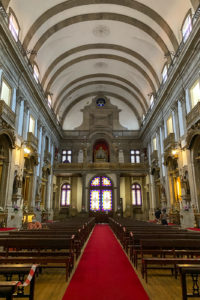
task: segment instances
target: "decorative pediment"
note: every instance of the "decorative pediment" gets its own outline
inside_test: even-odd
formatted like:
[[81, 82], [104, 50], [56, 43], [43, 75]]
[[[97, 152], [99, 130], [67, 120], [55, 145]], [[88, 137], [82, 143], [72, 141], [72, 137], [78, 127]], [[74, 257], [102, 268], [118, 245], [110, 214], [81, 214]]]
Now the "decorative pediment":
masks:
[[99, 95], [92, 99], [92, 103], [90, 105], [86, 105], [82, 110], [83, 114], [83, 123], [78, 127], [74, 129], [79, 130], [87, 130], [92, 129], [92, 131], [101, 130], [109, 131], [116, 130], [126, 130], [127, 128], [122, 126], [119, 121], [119, 113], [121, 110], [115, 105], [111, 104], [110, 99], [103, 95]]

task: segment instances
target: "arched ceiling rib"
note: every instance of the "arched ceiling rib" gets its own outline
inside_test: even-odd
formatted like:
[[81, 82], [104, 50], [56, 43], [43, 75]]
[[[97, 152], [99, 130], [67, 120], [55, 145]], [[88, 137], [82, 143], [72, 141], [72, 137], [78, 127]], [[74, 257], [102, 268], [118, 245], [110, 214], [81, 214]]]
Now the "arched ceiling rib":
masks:
[[103, 73], [98, 73], [100, 74], [93, 74], [80, 77], [75, 80], [71, 82], [66, 86], [62, 89], [55, 102], [53, 106], [53, 109], [54, 107], [55, 111], [58, 111], [57, 107], [58, 107], [60, 101], [63, 101], [60, 99], [66, 91], [72, 87], [73, 87], [74, 84], [79, 83], [82, 81], [97, 78], [101, 78], [101, 77], [109, 79], [113, 79], [121, 82], [126, 84], [130, 87], [135, 91], [136, 91], [139, 96], [145, 105], [145, 107], [148, 107], [148, 103], [147, 103], [145, 98], [141, 92], [138, 88], [138, 87], [133, 84], [127, 80], [121, 77], [116, 75]]
[[151, 79], [147, 73], [138, 65], [131, 61], [120, 56], [107, 54], [108, 55], [102, 54], [95, 54], [91, 55], [86, 55], [73, 60], [68, 62], [67, 63], [62, 65], [54, 74], [49, 81], [46, 89], [47, 93], [51, 88], [51, 86], [60, 73], [61, 73], [66, 69], [73, 65], [78, 63], [82, 61], [84, 61], [102, 58], [104, 59], [113, 60], [117, 60], [129, 65], [130, 66], [131, 66], [142, 74], [142, 76], [146, 79], [152, 90], [153, 91], [155, 91], [156, 90], [154, 85]]
[[42, 35], [37, 42], [33, 48], [33, 53], [31, 56], [31, 61], [33, 61], [36, 55], [35, 53], [37, 53], [46, 41], [54, 34], [58, 31], [66, 27], [80, 22], [84, 22], [100, 20], [102, 21], [105, 20], [111, 20], [126, 23], [133, 26], [138, 28], [143, 31], [147, 34], [151, 36], [151, 37], [159, 46], [163, 52], [164, 55], [168, 53], [169, 51], [164, 41], [163, 40], [151, 27], [137, 19], [127, 16], [114, 13], [90, 13], [92, 14], [87, 14], [75, 16], [67, 19], [65, 19], [47, 29]]
[[118, 87], [127, 92], [133, 97], [133, 101], [135, 98], [136, 100], [137, 101], [139, 106], [142, 108], [143, 114], [145, 114], [146, 110], [146, 109], [143, 102], [141, 101], [140, 100], [138, 96], [133, 92], [132, 91], [121, 84], [113, 82], [107, 81], [100, 81], [96, 80], [96, 81], [87, 82], [80, 85], [71, 90], [70, 92], [63, 97], [58, 105], [56, 112], [60, 112], [59, 111], [60, 108], [65, 101], [66, 104], [68, 97], [69, 97], [75, 92], [84, 87], [86, 87], [90, 85], [110, 85], [116, 87]]
[[132, 50], [127, 48], [120, 45], [104, 44], [91, 44], [87, 45], [84, 45], [74, 48], [69, 51], [65, 52], [54, 60], [48, 68], [41, 81], [42, 86], [44, 86], [47, 79], [49, 75], [56, 66], [59, 63], [65, 58], [66, 58], [75, 53], [80, 52], [85, 50], [94, 49], [114, 49], [128, 54], [136, 58], [144, 64], [149, 70], [152, 74], [158, 86], [159, 86], [159, 79], [154, 69], [148, 61], [140, 54]]
[[33, 36], [39, 28], [45, 22], [50, 18], [56, 14], [57, 14], [67, 9], [69, 9], [75, 6], [87, 5], [92, 4], [115, 4], [123, 6], [126, 6], [132, 9], [137, 10], [147, 15], [155, 22], [160, 26], [161, 26], [166, 33], [169, 37], [172, 43], [175, 50], [177, 49], [178, 45], [177, 39], [176, 38], [173, 32], [170, 27], [164, 19], [155, 11], [149, 7], [137, 1], [131, 0], [122, 0], [124, 1], [118, 0], [83, 0], [75, 0], [73, 1], [65, 1], [49, 9], [42, 14], [33, 24], [26, 35], [23, 44], [24, 47], [27, 48], [30, 41]]
[[87, 94], [89, 98], [99, 92], [103, 93], [103, 90], [119, 103], [127, 103], [130, 107], [134, 107], [134, 113], [140, 123], [143, 113], [147, 111], [149, 104], [149, 94], [157, 90], [162, 80], [161, 72], [165, 63], [171, 60], [170, 53], [176, 50], [181, 39], [180, 31], [185, 15], [192, 6], [190, 0], [137, 0], [69, 0], [65, 1], [59, 0], [1, 0], [9, 12], [9, 5], [14, 12], [20, 25], [20, 33], [19, 38], [25, 49], [31, 51], [30, 61], [37, 64], [40, 71], [41, 83], [45, 91], [52, 95], [53, 109], [63, 118], [63, 107], [67, 112], [70, 106], [81, 102]]

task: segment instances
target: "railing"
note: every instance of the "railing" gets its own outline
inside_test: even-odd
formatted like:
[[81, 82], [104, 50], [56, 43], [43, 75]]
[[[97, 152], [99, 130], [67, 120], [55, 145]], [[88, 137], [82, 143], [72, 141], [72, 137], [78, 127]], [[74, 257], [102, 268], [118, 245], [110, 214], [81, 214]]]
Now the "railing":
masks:
[[142, 172], [148, 171], [148, 164], [144, 163], [138, 163], [134, 164], [128, 163], [114, 163], [104, 162], [102, 163], [62, 163], [55, 165], [54, 169], [55, 171], [64, 170], [109, 170], [121, 170], [144, 171]]
[[187, 114], [186, 119], [187, 128], [190, 128], [193, 124], [199, 120], [200, 120], [200, 102], [198, 102], [191, 111]]
[[165, 150], [170, 147], [174, 146], [175, 142], [175, 134], [174, 133], [170, 133], [166, 139], [164, 139], [164, 148]]
[[4, 101], [5, 100], [0, 100], [0, 117], [5, 121], [12, 127], [14, 128], [15, 126], [15, 114], [11, 109]]

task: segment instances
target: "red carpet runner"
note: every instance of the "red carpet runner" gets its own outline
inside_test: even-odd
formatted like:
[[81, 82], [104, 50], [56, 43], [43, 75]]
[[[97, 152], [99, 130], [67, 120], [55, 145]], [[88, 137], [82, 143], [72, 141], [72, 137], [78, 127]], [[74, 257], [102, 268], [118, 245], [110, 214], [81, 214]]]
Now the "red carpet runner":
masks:
[[94, 230], [86, 247], [76, 271], [64, 295], [63, 300], [133, 300], [145, 300], [149, 299], [130, 263], [127, 258], [122, 249], [108, 225], [97, 225]]

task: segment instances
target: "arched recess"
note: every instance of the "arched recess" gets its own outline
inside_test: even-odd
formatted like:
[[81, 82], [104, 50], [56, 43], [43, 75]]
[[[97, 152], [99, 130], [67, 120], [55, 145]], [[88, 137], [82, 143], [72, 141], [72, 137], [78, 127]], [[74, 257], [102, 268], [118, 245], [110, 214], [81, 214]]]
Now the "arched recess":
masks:
[[112, 212], [113, 208], [113, 184], [110, 178], [106, 176], [98, 175], [97, 175], [90, 181], [88, 189], [89, 189], [89, 208], [90, 212]]
[[107, 142], [103, 139], [100, 139], [95, 142], [93, 146], [93, 162], [110, 162], [110, 155], [109, 146]]
[[13, 141], [8, 134], [2, 133], [0, 133], [0, 206], [4, 208], [6, 204], [8, 192], [8, 179], [9, 175], [11, 158], [11, 154], [13, 146]]
[[[38, 17], [38, 18], [32, 25], [29, 29], [24, 39], [23, 45], [26, 50], [32, 38], [39, 28], [52, 17], [64, 11], [77, 6], [95, 4], [114, 4], [128, 7], [132, 9], [140, 12], [146, 15], [159, 25], [167, 34], [175, 50], [178, 48], [178, 42], [176, 38], [174, 33], [166, 21], [154, 10], [148, 6], [142, 3], [135, 0], [128, 0], [124, 1], [118, 0], [77, 0], [68, 1], [68, 0], [54, 6], [50, 8]], [[191, 0], [191, 3], [196, 5], [199, 0]], [[10, 0], [2, 0], [9, 3]]]

